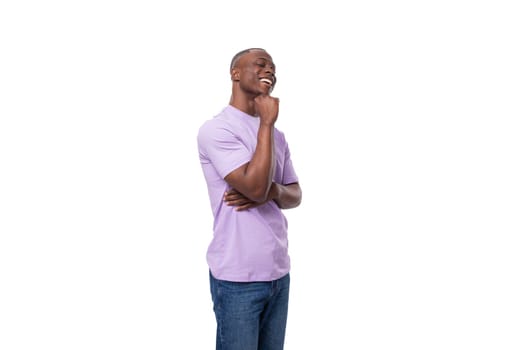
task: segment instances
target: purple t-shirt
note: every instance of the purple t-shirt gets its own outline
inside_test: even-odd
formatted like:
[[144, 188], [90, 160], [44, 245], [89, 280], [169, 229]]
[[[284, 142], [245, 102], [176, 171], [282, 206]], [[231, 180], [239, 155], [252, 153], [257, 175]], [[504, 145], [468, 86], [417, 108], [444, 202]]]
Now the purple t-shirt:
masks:
[[[219, 114], [202, 125], [198, 133], [198, 145], [200, 160], [207, 184], [212, 212], [214, 216], [213, 237], [207, 252], [207, 261], [212, 275], [217, 279], [240, 282], [267, 281], [275, 280], [287, 274], [290, 269], [290, 259], [288, 253], [287, 221], [281, 210], [273, 200], [260, 206], [242, 211], [235, 211], [235, 207], [225, 205], [223, 195], [230, 187], [224, 179], [229, 173], [251, 160], [256, 147], [259, 118], [247, 114], [229, 105]], [[298, 182], [290, 157], [288, 146], [283, 133], [275, 128], [274, 133], [275, 155], [275, 170], [273, 181], [283, 185]]]

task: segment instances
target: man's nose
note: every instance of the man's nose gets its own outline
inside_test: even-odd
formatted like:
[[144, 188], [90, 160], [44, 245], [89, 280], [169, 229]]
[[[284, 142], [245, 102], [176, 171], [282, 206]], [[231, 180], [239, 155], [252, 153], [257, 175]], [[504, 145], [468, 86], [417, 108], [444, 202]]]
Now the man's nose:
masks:
[[265, 68], [265, 72], [268, 73], [274, 74], [275, 72], [274, 68], [272, 66], [268, 65], [266, 65]]

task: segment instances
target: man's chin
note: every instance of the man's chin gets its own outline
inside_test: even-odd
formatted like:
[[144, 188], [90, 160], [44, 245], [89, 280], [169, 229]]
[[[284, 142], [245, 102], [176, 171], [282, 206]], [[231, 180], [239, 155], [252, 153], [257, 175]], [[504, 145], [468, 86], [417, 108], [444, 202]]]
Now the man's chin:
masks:
[[262, 87], [259, 91], [259, 95], [269, 95], [272, 91], [273, 90], [271, 86], [267, 87]]

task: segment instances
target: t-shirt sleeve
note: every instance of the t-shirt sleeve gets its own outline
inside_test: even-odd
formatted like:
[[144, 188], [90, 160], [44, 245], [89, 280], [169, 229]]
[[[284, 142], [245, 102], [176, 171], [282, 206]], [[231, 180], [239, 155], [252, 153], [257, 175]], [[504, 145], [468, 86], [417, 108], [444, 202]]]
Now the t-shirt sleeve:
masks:
[[285, 185], [293, 183], [297, 183], [299, 180], [294, 169], [288, 145], [285, 140], [285, 151], [284, 153], [285, 157], [283, 167], [283, 184]]
[[222, 125], [213, 121], [202, 126], [199, 131], [198, 138], [198, 142], [200, 158], [202, 163], [211, 163], [219, 175], [223, 178], [236, 169], [251, 160], [251, 152], [233, 132], [226, 125]]

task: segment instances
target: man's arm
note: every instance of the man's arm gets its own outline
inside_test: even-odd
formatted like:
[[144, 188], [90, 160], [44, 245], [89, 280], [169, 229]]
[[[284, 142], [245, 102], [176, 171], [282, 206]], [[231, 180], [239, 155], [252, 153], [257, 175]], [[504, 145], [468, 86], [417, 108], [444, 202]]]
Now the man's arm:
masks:
[[301, 203], [302, 197], [302, 191], [299, 184], [295, 183], [286, 185], [282, 185], [273, 183], [270, 190], [268, 198], [270, 200], [274, 200], [281, 209], [289, 209], [297, 207]]
[[257, 139], [257, 145], [253, 156], [251, 160], [238, 168], [234, 170], [225, 177], [225, 181], [232, 187], [254, 202], [262, 202], [266, 200], [271, 184], [271, 178], [273, 174], [274, 153], [273, 152], [273, 125], [270, 126], [261, 124], [259, 128]]
[[274, 160], [274, 125], [278, 115], [278, 108], [279, 100], [267, 95], [256, 97], [255, 102], [259, 117], [260, 123], [257, 136], [257, 145], [251, 160], [233, 171], [225, 177], [225, 181], [232, 187], [249, 199], [255, 202], [264, 202], [267, 198], [272, 184]]
[[297, 207], [301, 203], [302, 197], [302, 191], [298, 183], [294, 183], [286, 185], [276, 184], [278, 183], [272, 183], [268, 196], [264, 202], [256, 202], [246, 197], [241, 193], [234, 189], [227, 191], [224, 196], [224, 200], [228, 206], [235, 206], [237, 211], [253, 208], [265, 203], [270, 200], [274, 200], [277, 205], [282, 209], [289, 209]]

